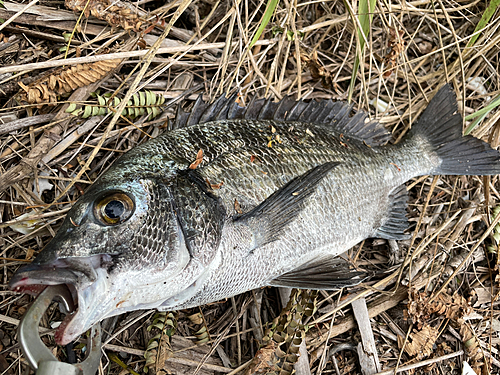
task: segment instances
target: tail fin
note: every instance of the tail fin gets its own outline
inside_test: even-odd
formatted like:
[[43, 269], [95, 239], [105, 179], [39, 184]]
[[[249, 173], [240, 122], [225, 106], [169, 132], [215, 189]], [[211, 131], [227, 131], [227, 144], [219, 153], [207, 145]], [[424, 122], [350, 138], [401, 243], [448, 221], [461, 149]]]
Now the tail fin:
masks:
[[458, 111], [455, 94], [448, 84], [441, 88], [431, 101], [417, 123], [412, 128], [409, 134], [410, 138], [417, 135], [422, 138], [427, 140], [432, 151], [436, 153], [442, 162], [433, 172], [433, 174], [454, 175], [489, 175], [500, 174], [500, 153], [485, 142], [471, 136], [462, 136], [462, 117]]

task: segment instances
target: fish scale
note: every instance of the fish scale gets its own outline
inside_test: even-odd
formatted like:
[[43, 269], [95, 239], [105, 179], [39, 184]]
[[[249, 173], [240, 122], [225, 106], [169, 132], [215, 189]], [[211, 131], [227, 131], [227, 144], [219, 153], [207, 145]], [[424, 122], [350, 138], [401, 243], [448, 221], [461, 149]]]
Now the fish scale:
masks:
[[[387, 198], [389, 192], [399, 185], [395, 183], [391, 186], [381, 184], [382, 179], [367, 179], [365, 171], [384, 168], [378, 163], [362, 165], [357, 165], [357, 172], [353, 173], [350, 178], [339, 180], [337, 176], [330, 178], [324, 178], [317, 188], [317, 192], [298, 217], [284, 232], [281, 239], [256, 250], [251, 255], [247, 255], [248, 249], [233, 249], [232, 244], [243, 241], [239, 237], [240, 233], [226, 233], [223, 237], [227, 239], [227, 244], [222, 244], [224, 257], [211, 278], [217, 282], [207, 283], [201, 292], [178, 308], [186, 308], [199, 305], [202, 299], [218, 300], [227, 295], [227, 290], [220, 285], [220, 280], [224, 280], [224, 284], [236, 288], [235, 294], [259, 287], [263, 279], [268, 283], [278, 276], [294, 269], [298, 265], [318, 258], [322, 259], [325, 252], [332, 256], [341, 254], [365, 238], [373, 236], [375, 231], [382, 223], [390, 203]], [[359, 201], [366, 191], [370, 191], [370, 201]], [[171, 309], [169, 305], [162, 307], [166, 310]], [[351, 214], [345, 215], [347, 208]], [[331, 194], [321, 194], [327, 191]], [[275, 264], [281, 265], [278, 269]]]
[[43, 285], [66, 284], [72, 289], [78, 309], [66, 319], [54, 337], [65, 345], [100, 320], [125, 312], [141, 309], [173, 310], [201, 305], [264, 286], [279, 286], [318, 289], [336, 289], [359, 284], [370, 276], [361, 269], [356, 269], [343, 254], [359, 242], [370, 237], [399, 240], [407, 237], [406, 198], [405, 182], [416, 176], [447, 174], [491, 175], [500, 173], [500, 154], [483, 141], [461, 134], [463, 121], [457, 109], [456, 100], [450, 87], [445, 85], [435, 96], [418, 121], [398, 145], [387, 144], [391, 134], [362, 112], [352, 113], [352, 107], [339, 102], [296, 102], [289, 97], [279, 102], [252, 100], [247, 107], [238, 106], [236, 94], [229, 98], [221, 97], [211, 104], [198, 99], [187, 113], [180, 106], [171, 130], [129, 151], [115, 162], [85, 193], [73, 206], [57, 233], [31, 264], [19, 270], [8, 284], [12, 289], [21, 292], [36, 292]]
[[[108, 175], [108, 177], [123, 174], [124, 165], [130, 161], [134, 161], [134, 168], [140, 168], [142, 163], [151, 171], [160, 170], [156, 160], [152, 163], [147, 155], [156, 155], [167, 156], [169, 161], [174, 160], [179, 163], [175, 167], [184, 168], [192, 162], [196, 157], [197, 152], [201, 149], [204, 153], [204, 163], [209, 164], [214, 160], [228, 154], [232, 154], [241, 150], [245, 151], [256, 149], [274, 148], [268, 147], [269, 137], [280, 135], [282, 143], [292, 147], [297, 146], [308, 147], [314, 149], [325, 147], [329, 148], [332, 152], [336, 149], [341, 153], [345, 147], [341, 143], [347, 144], [355, 150], [359, 150], [363, 147], [368, 147], [358, 140], [346, 138], [342, 141], [341, 134], [326, 128], [316, 128], [313, 137], [306, 132], [313, 125], [297, 122], [279, 123], [275, 121], [251, 121], [233, 120], [227, 121], [210, 122], [171, 132], [157, 138], [128, 153], [117, 162]], [[307, 149], [298, 149], [298, 152], [304, 153]], [[279, 142], [276, 141], [274, 147], [279, 147]], [[272, 126], [276, 129], [275, 133], [271, 132]]]
[[[351, 174], [353, 169], [359, 169], [361, 174], [369, 173], [375, 168], [387, 167], [396, 169], [381, 155], [381, 161], [374, 160], [373, 165], [366, 165], [366, 173], [363, 165], [359, 163], [360, 158], [350, 153], [343, 146], [336, 149], [316, 149], [314, 153], [308, 153], [309, 149], [292, 148], [280, 145], [275, 147], [264, 149], [267, 154], [263, 154], [262, 149], [244, 150], [240, 153], [236, 150], [225, 157], [216, 159], [207, 166], [201, 168], [201, 172], [209, 181], [218, 183], [225, 182], [218, 193], [226, 204], [235, 199], [243, 200], [245, 197], [256, 205], [274, 191], [284, 185], [292, 179], [304, 173], [311, 168], [329, 161], [339, 161], [349, 163], [346, 167]], [[400, 179], [391, 186], [393, 188], [406, 180], [403, 172]], [[256, 158], [252, 163], [251, 158], [254, 154]]]
[[[252, 132], [259, 136], [253, 147], [249, 144], [239, 148], [232, 149], [220, 154], [209, 148], [203, 150], [205, 154], [219, 154], [201, 165], [201, 173], [211, 181], [224, 182], [220, 194], [224, 199], [224, 193], [230, 185], [240, 196], [249, 196], [256, 203], [295, 177], [320, 164], [329, 161], [347, 161], [361, 159], [352, 151], [364, 152], [368, 151], [376, 152], [359, 141], [344, 139], [344, 145], [340, 144], [341, 135], [330, 129], [315, 129], [315, 137], [310, 136], [306, 142], [301, 142], [296, 139], [297, 134], [306, 135], [312, 124], [295, 123], [281, 124], [274, 122], [267, 124], [258, 123], [260, 131]], [[273, 133], [263, 134], [271, 126], [275, 127], [276, 131], [281, 137], [281, 143], [277, 143], [269, 147], [267, 137]], [[246, 190], [240, 184], [241, 179], [250, 176], [251, 181], [259, 180], [259, 183], [255, 183]], [[230, 124], [234, 127], [241, 127], [241, 121]], [[264, 191], [255, 192], [255, 185]], [[292, 127], [293, 131], [288, 130]]]

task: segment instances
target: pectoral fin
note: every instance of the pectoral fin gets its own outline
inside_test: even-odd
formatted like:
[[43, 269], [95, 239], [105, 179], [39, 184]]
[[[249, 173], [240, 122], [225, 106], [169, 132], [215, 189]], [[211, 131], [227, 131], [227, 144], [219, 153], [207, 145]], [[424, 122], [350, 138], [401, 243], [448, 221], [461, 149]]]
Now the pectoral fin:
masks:
[[234, 221], [247, 224], [251, 229], [255, 237], [255, 248], [277, 240], [282, 229], [288, 225], [302, 210], [306, 198], [313, 194], [318, 183], [335, 167], [341, 163], [335, 162], [327, 162], [312, 169], [292, 180], [269, 196], [266, 200], [249, 212], [235, 218]]
[[351, 264], [342, 258], [338, 257], [324, 257], [304, 264], [299, 267], [272, 280], [269, 284], [270, 286], [285, 287], [291, 287], [303, 289], [312, 289], [335, 290], [356, 285], [367, 279], [369, 275], [367, 273], [354, 270], [350, 268]]

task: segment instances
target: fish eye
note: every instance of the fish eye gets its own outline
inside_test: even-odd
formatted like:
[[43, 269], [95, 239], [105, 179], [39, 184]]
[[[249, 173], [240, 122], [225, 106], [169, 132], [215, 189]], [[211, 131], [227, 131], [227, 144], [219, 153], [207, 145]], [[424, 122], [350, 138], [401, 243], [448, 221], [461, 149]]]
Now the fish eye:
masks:
[[102, 198], [95, 204], [94, 209], [96, 218], [106, 225], [113, 225], [121, 223], [127, 220], [132, 214], [134, 210], [134, 203], [130, 197], [123, 193], [116, 192]]

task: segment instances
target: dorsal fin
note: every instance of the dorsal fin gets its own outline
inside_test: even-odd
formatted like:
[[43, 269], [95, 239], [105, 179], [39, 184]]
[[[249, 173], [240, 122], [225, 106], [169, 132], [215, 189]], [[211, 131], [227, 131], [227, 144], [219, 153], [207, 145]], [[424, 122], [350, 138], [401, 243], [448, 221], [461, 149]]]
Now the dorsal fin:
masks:
[[295, 100], [291, 97], [286, 97], [278, 102], [274, 102], [269, 99], [256, 99], [254, 96], [246, 107], [242, 107], [236, 102], [237, 92], [228, 98], [221, 96], [210, 104], [203, 102], [200, 95], [193, 106], [191, 111], [187, 112], [179, 106], [173, 128], [175, 129], [213, 121], [232, 119], [263, 120], [273, 120], [279, 122], [290, 122], [294, 121], [314, 124], [331, 129], [346, 136], [356, 138], [372, 146], [382, 145], [391, 139], [391, 135], [379, 122], [368, 120], [367, 114], [362, 111], [353, 114], [352, 106], [345, 103], [328, 100], [318, 101], [312, 100], [308, 102]]
[[182, 111], [188, 115], [187, 121], [186, 122], [186, 126], [190, 126], [195, 124], [199, 122], [200, 118], [208, 106], [208, 103], [204, 102], [202, 98], [202, 95], [199, 95], [193, 106], [192, 110], [190, 112], [186, 112]]

